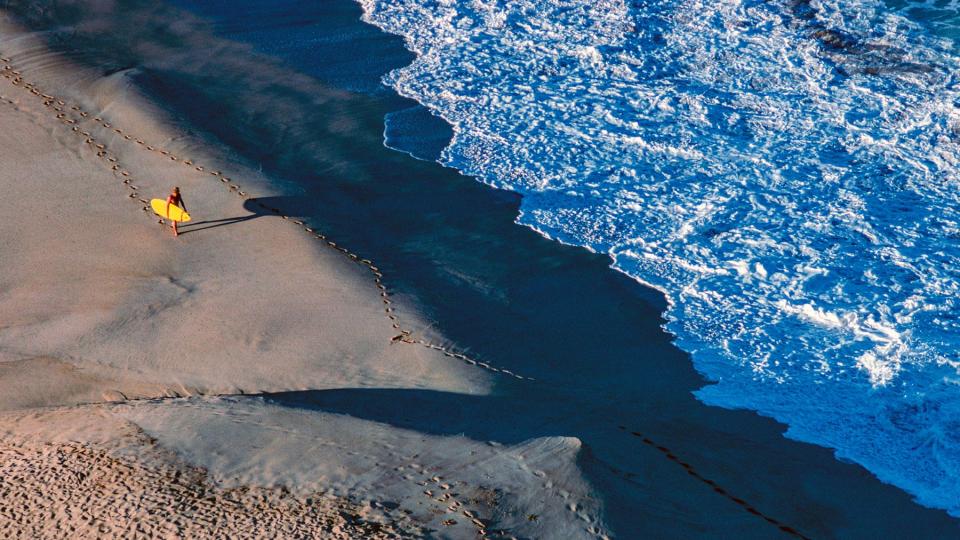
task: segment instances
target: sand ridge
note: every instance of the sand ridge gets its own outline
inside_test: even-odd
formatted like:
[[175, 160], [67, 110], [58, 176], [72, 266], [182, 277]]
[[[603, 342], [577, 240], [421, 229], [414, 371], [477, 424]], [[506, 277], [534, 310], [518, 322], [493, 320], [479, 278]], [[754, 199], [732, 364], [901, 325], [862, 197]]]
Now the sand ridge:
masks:
[[[150, 144], [142, 138], [133, 135], [99, 116], [93, 115], [77, 104], [69, 103], [60, 97], [47, 93], [34, 82], [24, 80], [23, 75], [12, 63], [12, 59], [0, 56], [0, 75], [10, 80], [11, 84], [22, 88], [43, 101], [43, 105], [56, 113], [55, 118], [70, 127], [73, 133], [84, 138], [84, 143], [95, 147], [97, 157], [108, 162], [110, 169], [121, 177], [124, 185], [132, 191], [128, 197], [142, 204], [142, 211], [152, 215], [148, 200], [141, 198], [131, 172], [123, 167], [114, 154], [88, 131], [81, 126], [88, 125], [109, 130], [145, 150], [164, 156], [173, 162], [180, 163], [199, 173], [207, 171], [206, 167], [189, 158], [185, 158], [158, 145]], [[384, 311], [392, 326], [399, 333], [392, 338], [391, 342], [421, 345], [440, 352], [447, 357], [460, 360], [469, 365], [521, 380], [534, 380], [506, 369], [492, 366], [485, 362], [474, 359], [448, 346], [433, 342], [423, 337], [415, 338], [412, 330], [403, 327], [395, 312], [389, 291], [383, 282], [383, 273], [370, 259], [364, 258], [330, 239], [323, 233], [301, 220], [284, 214], [281, 209], [262, 203], [245, 191], [221, 170], [210, 170], [208, 174], [219, 179], [230, 191], [245, 200], [252, 200], [258, 207], [294, 224], [311, 236], [369, 270], [384, 306]]]
[[[178, 277], [175, 270], [168, 262], [158, 261], [160, 268], [146, 270], [150, 273], [160, 274], [152, 277], [148, 274], [135, 278], [138, 283], [147, 285], [149, 289], [145, 293], [157, 298], [157, 303], [150, 307], [147, 312], [131, 304], [132, 311], [129, 315], [124, 315], [125, 320], [132, 318], [142, 320], [145, 325], [156, 326], [158, 314], [162, 316], [165, 312], [169, 312], [170, 308], [180, 309], [190, 303], [203, 286], [191, 283], [189, 277], [185, 279]], [[71, 128], [69, 132], [82, 139], [95, 155], [107, 165], [112, 173], [120, 180], [123, 186], [129, 190], [128, 199], [140, 205], [144, 205], [147, 200], [139, 195], [145, 183], [154, 183], [150, 176], [158, 176], [156, 170], [144, 169], [138, 174], [139, 180], [134, 180], [129, 168], [123, 165], [117, 154], [108, 150], [106, 144], [98, 141], [88, 129], [93, 129], [88, 126], [84, 129], [77, 125], [77, 121], [63, 112], [58, 112], [57, 108], [63, 110], [65, 106], [58, 103], [66, 103], [62, 100], [51, 100], [46, 97], [50, 95], [39, 91], [36, 85], [29, 83], [23, 83], [21, 78], [19, 85], [24, 84], [23, 88], [29, 89], [30, 93], [43, 99], [46, 106], [52, 112], [57, 112], [55, 120]], [[371, 272], [376, 272], [376, 283], [379, 291], [376, 298], [382, 304], [389, 321], [395, 321], [397, 317], [393, 313], [392, 302], [385, 290], [385, 286], [380, 281], [380, 270], [368, 260], [356, 256], [350, 257], [348, 253], [348, 261], [354, 261], [369, 268]], [[208, 281], [216, 287], [222, 289], [229, 287], [243, 287], [248, 291], [260, 289], [272, 289], [271, 293], [276, 290], [276, 283], [269, 283], [263, 279], [255, 278], [259, 282], [246, 284], [239, 282], [232, 283], [225, 281], [229, 277], [221, 272], [213, 273]], [[176, 388], [189, 387], [199, 388], [201, 393], [234, 393], [238, 391], [247, 392], [255, 392], [262, 389], [270, 389], [265, 387], [260, 388], [246, 384], [238, 388], [224, 387], [211, 387], [203, 388], [203, 384], [196, 384], [178, 382], [172, 385]], [[393, 339], [387, 339], [378, 347], [385, 352], [389, 351], [392, 356], [396, 352], [400, 352], [401, 349], [393, 349], [392, 344], [399, 342], [411, 342], [407, 334], [393, 335]], [[261, 338], [242, 336], [237, 335], [250, 346], [260, 347], [272, 345], [263, 343], [263, 339], [277, 340], [271, 336], [265, 336]], [[331, 285], [342, 290], [343, 279], [347, 276], [341, 274], [336, 276], [336, 280], [332, 281], [323, 279], [324, 284], [320, 285], [329, 287]], [[157, 243], [158, 238], [149, 239], [149, 244], [163, 246], [162, 250], [170, 253], [177, 258], [182, 258], [180, 252], [171, 252], [169, 246]], [[198, 257], [205, 256], [206, 260], [195, 258], [195, 264], [202, 264], [208, 266], [212, 262], [209, 257], [209, 252], [203, 253], [197, 252]], [[13, 83], [19, 79], [18, 70], [7, 69], [2, 71]], [[252, 299], [258, 303], [269, 302], [277, 303], [277, 299], [266, 298], [260, 295]], [[309, 309], [303, 294], [291, 290], [289, 294], [302, 297], [299, 303], [303, 304], [303, 309]], [[36, 356], [42, 356], [57, 357], [56, 350], [38, 351], [51, 354], [32, 354]], [[330, 303], [330, 313], [342, 314], [343, 310]], [[131, 365], [125, 367], [125, 371], [142, 370], [142, 368]], [[255, 199], [243, 198], [245, 208]], [[156, 219], [151, 212], [144, 210], [144, 214], [148, 216], [150, 220]], [[244, 259], [245, 255], [239, 253], [230, 257]], [[263, 250], [256, 247], [258, 240], [252, 239], [253, 247], [259, 251]], [[275, 329], [290, 327], [288, 326], [277, 326], [278, 323], [271, 323]], [[66, 279], [58, 279], [58, 287], [62, 287]], [[370, 296], [364, 295], [363, 303], [368, 304]], [[215, 248], [222, 250], [227, 247], [219, 243]], [[233, 189], [230, 193], [246, 193], [238, 189]], [[310, 270], [304, 265], [302, 272], [306, 275]], [[116, 294], [113, 290], [117, 288], [111, 284], [110, 289], [110, 294]], [[19, 355], [29, 357], [31, 353], [24, 351]], [[213, 238], [203, 238], [204, 242], [214, 242]], [[138, 268], [134, 270], [138, 274], [143, 274], [144, 270]], [[176, 173], [163, 172], [164, 175], [176, 176]], [[112, 126], [107, 122], [103, 122], [98, 126]], [[295, 389], [305, 387], [299, 385], [287, 388]], [[93, 279], [103, 280], [103, 276], [94, 276]], [[31, 233], [32, 231], [25, 229], [17, 232]], [[325, 327], [327, 322], [333, 319], [328, 318], [323, 319]], [[129, 282], [130, 278], [125, 275], [122, 280]], [[209, 208], [208, 200], [201, 201]], [[330, 299], [325, 303], [336, 302], [336, 299]], [[315, 313], [318, 303], [312, 306]], [[235, 336], [223, 336], [224, 340]], [[216, 170], [217, 176], [223, 176], [220, 172]], [[222, 304], [224, 299], [214, 301]], [[15, 100], [7, 99], [6, 102], [11, 103]], [[149, 187], [145, 189], [155, 190], [155, 187]], [[399, 326], [396, 322], [392, 322], [392, 325]], [[192, 327], [189, 332], [196, 332]], [[309, 278], [314, 281], [315, 275]], [[286, 316], [278, 313], [278, 317]], [[118, 131], [119, 127], [111, 129]], [[103, 262], [97, 262], [101, 267]], [[168, 163], [174, 163], [171, 159]], [[265, 261], [263, 266], [269, 263]], [[69, 273], [66, 269], [63, 273]], [[218, 310], [221, 314], [224, 310]], [[452, 353], [444, 356], [452, 356]], [[247, 228], [248, 233], [252, 230]], [[343, 299], [348, 302], [352, 300]], [[158, 266], [155, 262], [153, 266]], [[142, 284], [137, 286], [142, 288]], [[103, 286], [98, 286], [103, 290]], [[356, 328], [355, 323], [352, 327]], [[352, 297], [355, 294], [351, 292]]]

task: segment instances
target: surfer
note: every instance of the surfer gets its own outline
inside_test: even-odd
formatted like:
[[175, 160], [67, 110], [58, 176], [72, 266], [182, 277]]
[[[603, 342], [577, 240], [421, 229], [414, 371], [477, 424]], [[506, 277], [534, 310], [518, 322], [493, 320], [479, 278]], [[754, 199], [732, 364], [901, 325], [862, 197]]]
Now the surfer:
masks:
[[[167, 199], [167, 215], [169, 215], [170, 205], [178, 206], [185, 212], [187, 211], [182, 196], [181, 196], [179, 187], [174, 187], [172, 192]], [[178, 236], [177, 221], [172, 220], [172, 229], [175, 236]]]

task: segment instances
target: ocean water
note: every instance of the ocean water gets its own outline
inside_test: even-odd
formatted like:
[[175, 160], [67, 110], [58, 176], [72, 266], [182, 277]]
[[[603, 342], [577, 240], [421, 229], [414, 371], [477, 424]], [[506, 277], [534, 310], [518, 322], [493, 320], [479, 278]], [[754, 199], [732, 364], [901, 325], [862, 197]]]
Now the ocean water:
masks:
[[[957, 6], [951, 2], [910, 3], [867, 0], [722, 1], [530, 0], [360, 0], [367, 22], [403, 38], [416, 59], [386, 76], [383, 82], [453, 125], [453, 141], [440, 151], [435, 137], [393, 137], [393, 144], [419, 157], [435, 159], [495, 186], [523, 194], [519, 222], [559, 241], [610, 255], [614, 268], [665, 292], [670, 301], [667, 328], [712, 383], [697, 393], [708, 404], [754, 410], [788, 424], [790, 437], [827, 446], [915, 495], [921, 503], [960, 515], [960, 308], [956, 300], [960, 283], [960, 113]], [[402, 124], [425, 114], [412, 110], [387, 119], [387, 134], [409, 132]]]

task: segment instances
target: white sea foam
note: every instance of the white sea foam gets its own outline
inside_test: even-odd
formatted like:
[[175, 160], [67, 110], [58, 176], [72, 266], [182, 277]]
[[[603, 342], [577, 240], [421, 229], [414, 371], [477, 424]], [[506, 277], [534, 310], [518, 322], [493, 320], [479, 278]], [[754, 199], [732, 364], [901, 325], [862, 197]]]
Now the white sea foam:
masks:
[[686, 0], [629, 3], [624, 0], [495, 0], [451, 2], [420, 0], [361, 0], [367, 21], [404, 38], [417, 60], [385, 77], [387, 84], [438, 113], [454, 126], [455, 136], [441, 160], [486, 182], [524, 194], [520, 221], [556, 240], [611, 254], [616, 268], [665, 291], [670, 299], [668, 327], [705, 375], [718, 382], [698, 394], [711, 403], [756, 409], [790, 424], [790, 435], [827, 445], [932, 504], [960, 516], [960, 434], [960, 396], [956, 392], [960, 323], [957, 300], [960, 284], [960, 214], [958, 58], [951, 43], [871, 0], [782, 1]]

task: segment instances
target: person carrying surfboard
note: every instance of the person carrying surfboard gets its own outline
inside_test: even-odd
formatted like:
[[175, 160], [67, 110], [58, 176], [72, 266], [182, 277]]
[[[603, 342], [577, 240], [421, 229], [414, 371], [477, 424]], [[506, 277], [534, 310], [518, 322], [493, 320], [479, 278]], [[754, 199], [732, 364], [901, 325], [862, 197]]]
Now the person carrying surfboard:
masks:
[[[174, 187], [173, 190], [166, 200], [167, 205], [165, 214], [170, 215], [170, 206], [173, 205], [182, 208], [185, 213], [187, 211], [182, 197], [180, 191], [179, 187]], [[172, 228], [174, 236], [178, 236], [177, 224], [177, 220], [172, 220]]]

